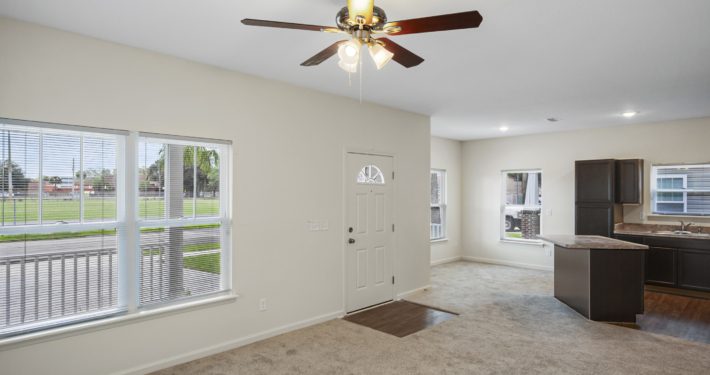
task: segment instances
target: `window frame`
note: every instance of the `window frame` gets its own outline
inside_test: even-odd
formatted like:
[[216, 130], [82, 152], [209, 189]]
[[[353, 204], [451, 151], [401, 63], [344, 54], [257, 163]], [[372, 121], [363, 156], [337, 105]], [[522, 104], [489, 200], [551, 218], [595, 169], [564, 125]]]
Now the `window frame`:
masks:
[[[448, 186], [447, 181], [447, 171], [444, 169], [431, 168], [430, 173], [430, 179], [432, 174], [437, 174], [441, 176], [441, 186], [439, 187], [441, 194], [441, 198], [439, 202], [434, 204], [430, 203], [430, 208], [439, 208], [440, 212], [441, 220], [441, 236], [435, 238], [431, 236], [431, 229], [430, 232], [430, 242], [436, 242], [445, 241], [448, 239], [447, 234], [447, 201], [448, 197], [447, 190]], [[430, 226], [434, 224], [431, 221], [431, 216], [430, 219]], [[431, 191], [430, 194], [431, 197]]]
[[[116, 307], [104, 310], [83, 312], [57, 318], [38, 321], [4, 328], [0, 338], [0, 347], [12, 347], [30, 341], [41, 340], [48, 337], [78, 333], [104, 326], [122, 324], [127, 321], [152, 318], [156, 314], [173, 313], [187, 309], [235, 300], [237, 296], [233, 291], [231, 226], [232, 222], [231, 194], [233, 190], [231, 172], [233, 154], [231, 141], [193, 137], [177, 136], [22, 120], [0, 118], [0, 124], [18, 128], [27, 127], [43, 132], [78, 132], [82, 135], [97, 136], [103, 134], [115, 136], [116, 144], [115, 178], [116, 192], [116, 215], [114, 220], [98, 221], [84, 221], [84, 206], [81, 202], [80, 219], [79, 223], [55, 224], [41, 223], [41, 215], [37, 223], [0, 227], [0, 235], [25, 234], [48, 234], [60, 232], [85, 231], [104, 229], [116, 230], [117, 271], [116, 280], [117, 288]], [[192, 218], [186, 218], [144, 221], [139, 218], [139, 173], [138, 146], [140, 137], [156, 138], [173, 143], [177, 142], [202, 143], [219, 147], [219, 216], [207, 217], [198, 217], [195, 209]], [[221, 256], [220, 273], [221, 290], [214, 293], [179, 299], [173, 302], [144, 306], [140, 306], [140, 228], [145, 227], [154, 227], [166, 224], [176, 226], [211, 224], [220, 223], [220, 252]], [[39, 177], [39, 187], [41, 193], [43, 184], [42, 170], [40, 166]], [[42, 144], [40, 140], [38, 159], [42, 160]]]
[[[710, 216], [710, 212], [704, 213], [688, 213], [688, 193], [710, 193], [710, 188], [706, 189], [692, 189], [688, 188], [688, 174], [658, 174], [658, 169], [679, 169], [702, 168], [710, 168], [710, 162], [706, 163], [694, 163], [672, 164], [653, 164], [651, 168], [650, 193], [651, 197], [650, 214], [659, 216], [676, 217], [693, 216], [706, 217]], [[658, 178], [683, 178], [683, 189], [658, 189]], [[668, 192], [683, 193], [683, 201], [658, 201], [658, 192]], [[673, 213], [665, 212], [661, 212], [657, 209], [659, 204], [683, 204], [683, 212]]]
[[[659, 215], [658, 204], [672, 204], [683, 205], [683, 211], [677, 214], [687, 214], [687, 175], [677, 174], [669, 174], [667, 175], [658, 175], [654, 178], [654, 182], [655, 190], [653, 197], [654, 203], [654, 213]], [[671, 189], [662, 188], [658, 188], [658, 179], [682, 179], [682, 185], [683, 185], [681, 189], [669, 188]], [[683, 200], [679, 201], [664, 201], [658, 199], [658, 193], [682, 193]], [[659, 213], [668, 215], [670, 213]]]
[[[199, 225], [220, 224], [220, 248], [222, 257], [220, 262], [221, 290], [213, 293], [177, 299], [177, 300], [144, 305], [140, 304], [140, 284], [132, 295], [131, 307], [130, 311], [140, 312], [161, 309], [167, 306], [179, 306], [183, 304], [232, 294], [232, 272], [231, 259], [232, 255], [231, 242], [231, 211], [229, 202], [231, 195], [229, 173], [231, 154], [231, 142], [226, 141], [192, 137], [184, 137], [142, 132], [131, 133], [134, 138], [133, 143], [134, 147], [135, 167], [131, 169], [134, 174], [134, 199], [133, 212], [127, 216], [134, 218], [128, 224], [136, 228], [133, 232], [135, 236], [136, 250], [140, 251], [140, 229], [182, 227], [190, 225]], [[170, 218], [165, 217], [157, 219], [145, 218], [140, 218], [140, 195], [139, 172], [140, 167], [139, 150], [141, 139], [168, 144], [177, 144], [187, 146], [196, 146], [200, 145], [219, 146], [220, 164], [219, 168], [220, 190], [219, 215], [206, 217], [198, 217], [194, 208], [192, 217]], [[137, 269], [135, 277], [140, 278], [140, 264], [137, 258], [131, 268]]]
[[[543, 241], [540, 239], [535, 239], [513, 238], [506, 237], [505, 222], [505, 215], [507, 196], [507, 179], [509, 174], [517, 174], [528, 173], [526, 174], [539, 173], [540, 175], [540, 190], [543, 191], [544, 182], [542, 181], [544, 173], [542, 169], [530, 168], [532, 169], [523, 169], [501, 170], [501, 176], [500, 199], [499, 236], [499, 241], [520, 244], [534, 245], [539, 246], [543, 245]], [[544, 229], [544, 198], [541, 198], [540, 209], [540, 233], [537, 235], [542, 237]]]

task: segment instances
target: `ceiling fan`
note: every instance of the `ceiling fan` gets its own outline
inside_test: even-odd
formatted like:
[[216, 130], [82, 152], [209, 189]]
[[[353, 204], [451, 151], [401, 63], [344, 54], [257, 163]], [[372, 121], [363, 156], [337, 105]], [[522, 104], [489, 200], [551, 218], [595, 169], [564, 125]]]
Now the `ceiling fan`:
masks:
[[337, 27], [333, 27], [252, 19], [246, 19], [242, 20], [243, 25], [292, 29], [347, 34], [352, 37], [348, 40], [342, 40], [334, 43], [301, 64], [303, 66], [316, 66], [337, 54], [340, 59], [338, 66], [349, 73], [356, 73], [360, 59], [360, 52], [363, 45], [367, 46], [370, 54], [378, 69], [382, 69], [389, 61], [393, 60], [405, 67], [410, 68], [421, 64], [424, 59], [386, 37], [400, 35], [472, 28], [476, 28], [482, 23], [482, 17], [478, 11], [472, 11], [414, 19], [400, 21], [388, 22], [386, 14], [384, 10], [374, 5], [374, 0], [348, 0], [347, 5], [339, 11], [336, 17]]

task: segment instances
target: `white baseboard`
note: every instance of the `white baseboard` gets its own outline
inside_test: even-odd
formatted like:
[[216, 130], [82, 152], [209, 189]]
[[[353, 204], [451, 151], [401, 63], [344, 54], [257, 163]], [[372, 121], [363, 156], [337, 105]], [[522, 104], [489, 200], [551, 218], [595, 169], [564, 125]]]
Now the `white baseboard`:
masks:
[[397, 294], [396, 300], [400, 300], [405, 298], [409, 296], [420, 292], [428, 289], [432, 286], [431, 285], [427, 285], [425, 286], [408, 291]]
[[435, 266], [448, 263], [454, 262], [462, 260], [462, 256], [454, 256], [456, 257], [447, 258], [434, 261], [431, 262], [431, 266]]
[[145, 365], [138, 366], [127, 370], [114, 373], [114, 375], [141, 375], [167, 368], [208, 356], [237, 348], [259, 341], [300, 329], [338, 318], [344, 315], [344, 311], [338, 311], [278, 327], [252, 335], [225, 342], [158, 361]]
[[463, 256], [462, 259], [466, 261], [474, 262], [491, 264], [508, 266], [528, 269], [548, 271], [553, 271], [553, 267], [549, 266], [544, 266], [532, 264], [515, 262], [493, 259], [483, 258], [468, 256]]

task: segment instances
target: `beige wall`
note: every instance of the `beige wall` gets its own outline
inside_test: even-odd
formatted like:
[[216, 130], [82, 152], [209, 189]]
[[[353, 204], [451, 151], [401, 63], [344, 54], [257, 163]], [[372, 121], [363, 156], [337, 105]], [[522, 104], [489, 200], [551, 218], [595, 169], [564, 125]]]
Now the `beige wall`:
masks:
[[[579, 131], [465, 142], [463, 149], [463, 236], [464, 256], [471, 260], [480, 260], [548, 269], [552, 268], [553, 260], [542, 247], [500, 242], [501, 171], [513, 169], [543, 169], [543, 234], [574, 234], [574, 161], [587, 159], [624, 158], [641, 158], [645, 160], [645, 206], [625, 206], [624, 210], [626, 222], [664, 222], [663, 219], [648, 217], [650, 197], [648, 192], [650, 171], [650, 166], [655, 163], [696, 162], [710, 162], [710, 118]], [[692, 219], [707, 224], [708, 220]]]
[[[234, 286], [241, 297], [235, 302], [30, 345], [0, 351], [2, 374], [100, 374], [158, 366], [225, 348], [341, 313], [344, 305], [343, 264], [344, 243], [343, 166], [345, 149], [394, 153], [397, 176], [395, 198], [397, 294], [429, 285], [429, 209], [430, 125], [427, 117], [320, 93], [161, 55], [16, 21], [0, 17], [0, 117], [226, 139], [234, 141], [233, 249]], [[309, 219], [329, 220], [330, 231], [307, 232], [306, 224]], [[268, 297], [269, 311], [258, 312], [258, 299]]]
[[438, 264], [458, 259], [462, 256], [461, 235], [461, 173], [462, 151], [462, 142], [453, 140], [436, 137], [431, 137], [431, 169], [445, 169], [447, 173], [446, 189], [447, 187], [447, 205], [446, 218], [447, 240], [432, 242], [431, 247], [431, 260], [432, 264]]

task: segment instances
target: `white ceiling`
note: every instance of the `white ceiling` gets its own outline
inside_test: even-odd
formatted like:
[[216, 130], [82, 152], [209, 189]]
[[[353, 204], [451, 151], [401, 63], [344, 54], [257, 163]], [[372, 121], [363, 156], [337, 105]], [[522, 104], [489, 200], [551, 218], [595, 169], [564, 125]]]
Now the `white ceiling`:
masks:
[[[381, 0], [376, 3], [387, 11], [390, 21], [476, 9], [485, 17], [480, 29], [399, 36], [396, 41], [427, 59], [421, 66], [408, 70], [393, 63], [378, 73], [367, 60], [363, 78], [363, 99], [432, 116], [432, 134], [457, 139], [474, 139], [696, 117], [710, 116], [710, 0], [536, 0], [483, 0], [477, 1]], [[336, 35], [305, 31], [244, 27], [239, 21], [246, 17], [333, 26], [334, 16], [346, 0], [281, 0], [259, 1], [233, 0], [0, 0], [0, 14], [120, 43], [337, 94], [357, 98], [360, 93], [356, 76], [349, 87], [347, 74], [338, 69], [334, 58], [313, 69], [299, 66], [301, 62], [340, 38]], [[621, 111], [636, 110], [642, 114], [630, 120], [620, 117]], [[559, 123], [546, 122], [547, 117], [560, 118]], [[511, 129], [505, 134], [498, 130], [504, 124]]]

